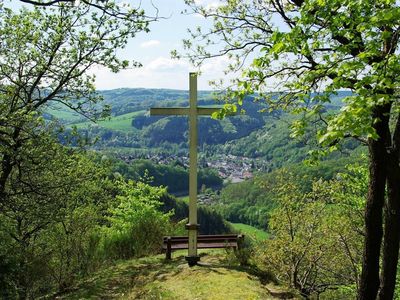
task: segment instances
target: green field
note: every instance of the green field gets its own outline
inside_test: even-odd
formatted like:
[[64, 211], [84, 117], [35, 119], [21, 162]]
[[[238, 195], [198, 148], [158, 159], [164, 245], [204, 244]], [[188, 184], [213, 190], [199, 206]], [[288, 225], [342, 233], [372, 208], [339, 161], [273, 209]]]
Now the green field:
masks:
[[95, 124], [101, 127], [114, 130], [118, 130], [127, 132], [130, 131], [135, 131], [136, 129], [131, 125], [132, 121], [133, 118], [140, 115], [144, 115], [146, 111], [144, 110], [140, 110], [142, 111], [138, 111], [116, 116], [106, 120], [102, 120], [95, 123], [89, 121], [73, 124], [78, 128], [86, 128], [90, 126]]
[[70, 109], [66, 108], [62, 107], [64, 108], [50, 108], [46, 109], [46, 113], [50, 114], [60, 120], [67, 123], [73, 122], [77, 122], [85, 117], [76, 112]]
[[233, 227], [236, 230], [254, 239], [259, 241], [267, 239], [269, 235], [268, 234], [267, 232], [246, 224], [238, 223], [230, 223]]

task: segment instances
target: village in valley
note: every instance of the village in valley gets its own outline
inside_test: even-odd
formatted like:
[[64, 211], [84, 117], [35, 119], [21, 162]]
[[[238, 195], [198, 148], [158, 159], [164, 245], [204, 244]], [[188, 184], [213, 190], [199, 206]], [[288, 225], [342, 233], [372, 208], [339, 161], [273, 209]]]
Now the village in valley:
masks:
[[[216, 170], [221, 178], [227, 183], [237, 183], [252, 178], [255, 173], [268, 170], [268, 163], [263, 159], [252, 158], [240, 156], [236, 156], [231, 154], [226, 155], [224, 154], [216, 154], [212, 156], [207, 156], [200, 154], [198, 163], [200, 168], [210, 168]], [[189, 156], [182, 156], [175, 154], [161, 154], [148, 154], [138, 157], [132, 154], [118, 154], [119, 158], [128, 164], [139, 158], [151, 160], [154, 163], [159, 164], [170, 165], [172, 164], [181, 166], [185, 168], [189, 168]]]

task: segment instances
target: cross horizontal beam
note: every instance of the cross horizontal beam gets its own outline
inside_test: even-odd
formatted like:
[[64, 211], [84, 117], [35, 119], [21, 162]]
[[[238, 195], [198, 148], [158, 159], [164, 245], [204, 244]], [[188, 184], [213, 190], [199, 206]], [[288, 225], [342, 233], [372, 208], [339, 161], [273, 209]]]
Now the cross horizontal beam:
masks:
[[[159, 115], [189, 115], [190, 108], [180, 107], [166, 107], [164, 108], [150, 108], [150, 115], [154, 116]], [[211, 115], [215, 112], [219, 112], [220, 111], [222, 107], [197, 107], [197, 111], [196, 115]]]

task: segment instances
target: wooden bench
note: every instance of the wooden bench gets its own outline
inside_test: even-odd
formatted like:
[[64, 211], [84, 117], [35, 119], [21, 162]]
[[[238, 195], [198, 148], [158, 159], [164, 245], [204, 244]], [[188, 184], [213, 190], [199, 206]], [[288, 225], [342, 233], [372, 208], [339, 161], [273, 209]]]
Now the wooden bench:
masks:
[[[197, 248], [200, 249], [223, 248], [228, 248], [239, 249], [244, 236], [240, 234], [224, 234], [220, 235], [198, 235], [197, 240]], [[188, 249], [188, 236], [167, 236], [163, 238], [163, 249], [166, 253], [166, 259], [171, 259], [171, 253], [175, 250]]]

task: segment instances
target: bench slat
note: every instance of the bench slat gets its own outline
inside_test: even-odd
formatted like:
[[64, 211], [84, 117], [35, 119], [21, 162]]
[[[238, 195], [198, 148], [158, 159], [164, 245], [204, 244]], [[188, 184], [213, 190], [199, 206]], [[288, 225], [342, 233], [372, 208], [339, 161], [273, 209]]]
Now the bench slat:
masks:
[[[204, 238], [208, 239], [217, 238], [232, 238], [236, 239], [241, 235], [233, 234], [227, 234], [225, 235], [198, 235], [198, 239], [202, 239]], [[169, 236], [171, 237], [165, 236], [164, 239], [165, 240], [169, 238], [170, 238], [173, 240], [177, 240], [184, 239], [182, 240], [188, 239], [188, 236]]]
[[229, 243], [214, 243], [213, 242], [212, 247], [210, 247], [210, 244], [206, 243], [199, 243], [198, 242], [197, 247], [203, 249], [209, 248], [237, 248], [237, 246], [238, 246], [236, 242], [233, 242]]
[[[203, 248], [201, 249], [212, 248], [223, 248], [238, 247], [238, 246], [237, 242], [217, 243], [203, 243], [199, 242], [201, 243], [197, 243], [197, 248]], [[181, 243], [179, 244], [175, 244], [171, 245], [171, 249], [174, 250], [188, 249], [188, 243]], [[163, 245], [163, 250], [167, 250], [167, 246]]]

